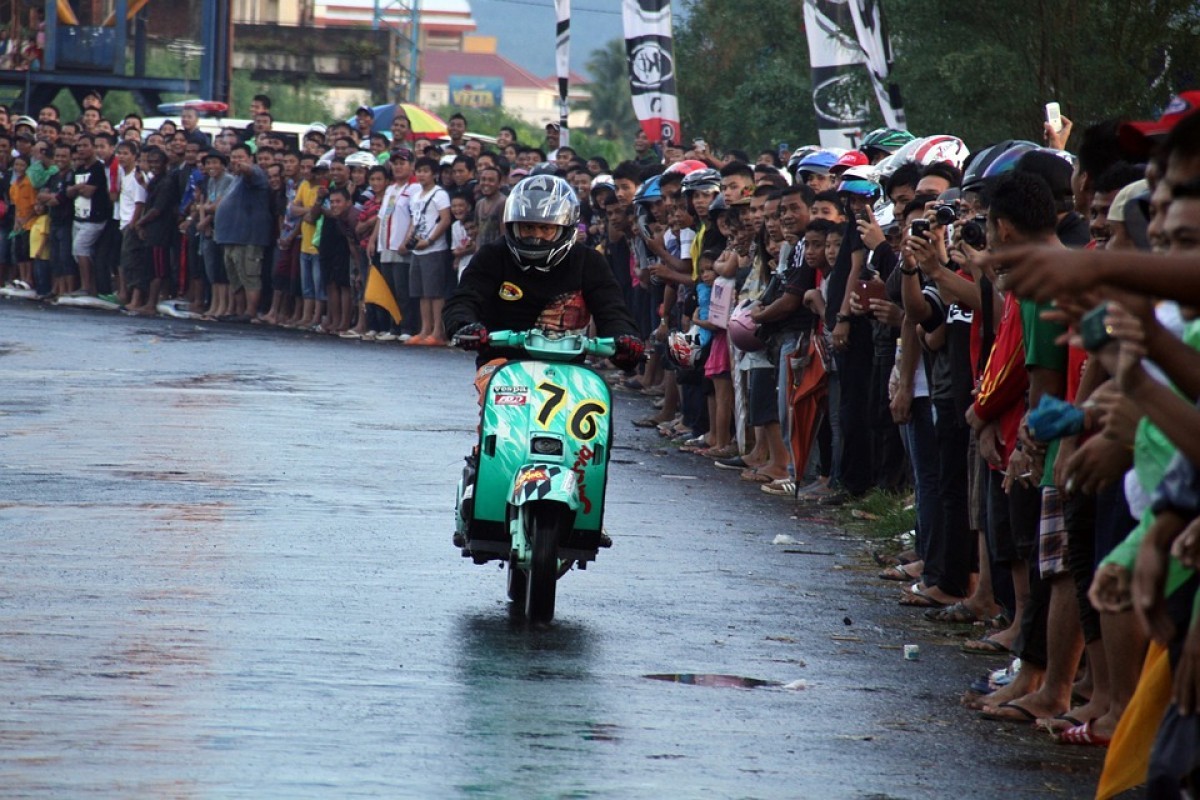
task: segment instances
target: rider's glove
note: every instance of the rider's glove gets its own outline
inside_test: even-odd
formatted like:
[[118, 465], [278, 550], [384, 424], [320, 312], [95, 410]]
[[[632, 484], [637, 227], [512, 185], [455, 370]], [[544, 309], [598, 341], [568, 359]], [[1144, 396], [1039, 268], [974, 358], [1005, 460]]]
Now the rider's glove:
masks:
[[470, 351], [480, 350], [489, 343], [489, 332], [482, 323], [476, 322], [462, 326], [454, 335], [453, 342], [459, 348]]
[[639, 338], [629, 335], [623, 335], [616, 338], [616, 352], [611, 358], [612, 363], [621, 370], [630, 371], [639, 364], [644, 351], [643, 342]]

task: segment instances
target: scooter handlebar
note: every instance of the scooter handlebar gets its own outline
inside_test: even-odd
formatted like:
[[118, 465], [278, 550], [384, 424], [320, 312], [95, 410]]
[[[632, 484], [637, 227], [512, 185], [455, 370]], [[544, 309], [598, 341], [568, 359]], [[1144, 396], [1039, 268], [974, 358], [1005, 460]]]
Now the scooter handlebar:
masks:
[[543, 355], [578, 355], [582, 354], [609, 357], [616, 353], [617, 348], [615, 339], [611, 337], [597, 338], [590, 338], [581, 334], [572, 334], [556, 337], [548, 336], [537, 330], [528, 331], [496, 331], [489, 334], [489, 346], [522, 349], [532, 354]]

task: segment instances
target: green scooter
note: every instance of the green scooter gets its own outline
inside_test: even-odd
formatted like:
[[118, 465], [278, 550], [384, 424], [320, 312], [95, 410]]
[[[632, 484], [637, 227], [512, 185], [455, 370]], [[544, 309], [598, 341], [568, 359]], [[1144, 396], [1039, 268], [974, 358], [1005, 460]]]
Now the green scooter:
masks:
[[532, 329], [525, 332], [501, 331], [488, 335], [491, 346], [524, 350], [526, 358], [509, 361], [494, 371], [483, 396], [479, 444], [460, 480], [457, 492], [455, 545], [478, 565], [499, 559], [507, 563], [507, 591], [511, 602], [522, 607], [529, 621], [548, 622], [554, 617], [557, 580], [576, 564], [582, 571], [610, 541], [602, 530], [604, 499], [612, 434], [610, 389], [602, 377], [580, 362], [585, 355], [612, 356], [616, 350], [614, 339], [593, 339], [579, 334], [551, 335]]

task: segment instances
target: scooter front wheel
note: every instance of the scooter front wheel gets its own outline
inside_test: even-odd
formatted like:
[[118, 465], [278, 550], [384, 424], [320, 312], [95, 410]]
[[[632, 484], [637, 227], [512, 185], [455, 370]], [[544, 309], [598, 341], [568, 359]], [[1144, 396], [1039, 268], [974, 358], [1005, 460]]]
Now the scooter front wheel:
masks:
[[558, 545], [569, 533], [567, 526], [571, 524], [572, 516], [567, 508], [558, 503], [543, 502], [534, 504], [528, 509], [528, 534], [531, 546], [531, 557], [526, 589], [525, 608], [527, 619], [534, 622], [550, 622], [554, 615], [557, 580], [559, 576]]

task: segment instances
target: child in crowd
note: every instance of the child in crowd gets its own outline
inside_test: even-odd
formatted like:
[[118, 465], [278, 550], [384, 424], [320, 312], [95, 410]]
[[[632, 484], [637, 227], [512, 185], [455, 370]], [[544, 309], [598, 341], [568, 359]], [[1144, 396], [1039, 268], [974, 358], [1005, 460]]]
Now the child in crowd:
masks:
[[451, 245], [454, 258], [455, 277], [460, 277], [469, 264], [475, 251], [475, 244], [473, 232], [469, 229], [474, 227], [474, 208], [469, 198], [461, 193], [454, 196], [451, 200], [450, 210], [454, 220], [451, 230]]
[[36, 191], [27, 174], [30, 162], [28, 156], [18, 155], [12, 161], [12, 177], [9, 189], [9, 200], [15, 210], [16, 218], [12, 239], [13, 260], [17, 263], [19, 278], [29, 289], [33, 287], [33, 267], [29, 250], [29, 232], [36, 219], [35, 207]]

